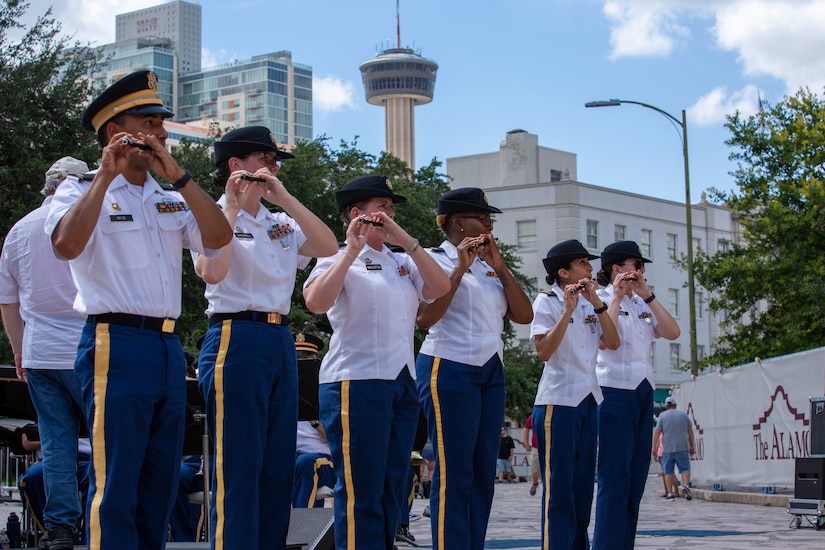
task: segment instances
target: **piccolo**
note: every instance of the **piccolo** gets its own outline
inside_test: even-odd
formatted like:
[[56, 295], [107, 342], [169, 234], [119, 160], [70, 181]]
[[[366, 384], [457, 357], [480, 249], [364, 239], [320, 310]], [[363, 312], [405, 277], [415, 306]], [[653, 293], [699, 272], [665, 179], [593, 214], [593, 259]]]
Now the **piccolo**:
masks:
[[378, 219], [370, 217], [364, 216], [359, 216], [358, 220], [360, 223], [364, 223], [373, 225], [377, 227], [383, 227], [383, 222]]
[[243, 180], [259, 183], [266, 183], [267, 180], [264, 178], [254, 176], [246, 174], [243, 174], [238, 177]]
[[143, 151], [153, 151], [152, 146], [142, 141], [134, 140], [125, 136], [122, 140], [122, 144], [126, 146], [132, 147], [136, 147]]
[[471, 244], [468, 250], [472, 252], [476, 250], [481, 246], [483, 246], [489, 244], [489, 240], [488, 239], [484, 239], [483, 241]]
[[633, 276], [624, 276], [620, 279], [623, 281], [636, 281], [637, 279], [637, 277]]
[[573, 294], [580, 292], [582, 292], [586, 289], [586, 285], [582, 284], [580, 284], [570, 290], [570, 293]]

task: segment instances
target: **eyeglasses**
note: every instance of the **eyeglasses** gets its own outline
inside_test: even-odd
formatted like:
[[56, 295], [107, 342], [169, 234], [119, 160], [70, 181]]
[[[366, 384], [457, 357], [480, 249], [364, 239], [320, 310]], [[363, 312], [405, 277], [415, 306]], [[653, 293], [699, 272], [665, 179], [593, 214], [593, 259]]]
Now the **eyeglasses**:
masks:
[[279, 165], [280, 161], [278, 157], [276, 152], [260, 152], [250, 153], [248, 156], [256, 155], [266, 166], [272, 166]]
[[641, 269], [643, 266], [643, 262], [638, 260], [627, 260], [620, 265], [624, 265], [623, 266], [628, 264], [629, 263], [634, 266], [637, 271]]
[[486, 225], [491, 225], [495, 223], [495, 218], [489, 214], [483, 215], [474, 215], [476, 216], [469, 215], [455, 216], [456, 218], [463, 219], [477, 219]]

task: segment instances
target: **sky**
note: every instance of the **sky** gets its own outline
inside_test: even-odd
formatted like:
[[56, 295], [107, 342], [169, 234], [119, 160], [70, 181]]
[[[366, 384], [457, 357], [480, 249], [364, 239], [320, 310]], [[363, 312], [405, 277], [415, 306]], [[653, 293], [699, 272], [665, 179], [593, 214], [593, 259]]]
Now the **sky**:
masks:
[[[685, 203], [685, 182], [680, 128], [655, 111], [631, 104], [611, 108], [585, 109], [585, 102], [615, 98], [652, 104], [681, 120], [681, 110], [687, 113], [691, 200], [697, 202], [706, 188], [735, 189], [725, 116], [738, 110], [742, 115], [755, 115], [761, 97], [766, 109], [805, 86], [820, 94], [825, 84], [825, 0], [424, 0], [399, 0], [401, 46], [413, 48], [439, 64], [433, 102], [415, 108], [417, 167], [448, 158], [496, 151], [509, 130], [522, 129], [539, 136], [539, 145], [577, 154], [579, 182]], [[396, 46], [396, 2], [391, 0], [238, 0], [232, 1], [202, 0], [202, 60], [204, 68], [275, 51], [290, 50], [295, 62], [313, 67], [314, 134], [328, 136], [333, 146], [356, 139], [359, 149], [378, 155], [385, 147], [383, 108], [366, 104], [358, 66], [382, 49]], [[25, 23], [51, 8], [64, 33], [97, 46], [115, 41], [115, 15], [163, 3], [159, 0], [31, 0]]]

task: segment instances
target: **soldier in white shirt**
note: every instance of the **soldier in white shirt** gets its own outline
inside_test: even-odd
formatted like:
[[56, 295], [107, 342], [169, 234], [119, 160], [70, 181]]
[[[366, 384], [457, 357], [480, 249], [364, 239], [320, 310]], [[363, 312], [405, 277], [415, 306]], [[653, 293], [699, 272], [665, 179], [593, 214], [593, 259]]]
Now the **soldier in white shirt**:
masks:
[[483, 549], [493, 497], [497, 455], [500, 441], [498, 431], [504, 417], [505, 397], [502, 336], [505, 316], [518, 323], [529, 323], [533, 316], [530, 301], [513, 276], [500, 254], [493, 235], [491, 214], [502, 212], [489, 204], [482, 190], [477, 188], [461, 188], [446, 192], [437, 203], [437, 223], [447, 237], [440, 247], [427, 251], [450, 277], [451, 289], [445, 296], [419, 306], [417, 325], [430, 329], [416, 360], [418, 390], [435, 453], [435, 468], [430, 491], [430, 506], [433, 549]]
[[[71, 176], [57, 189], [45, 226], [57, 257], [68, 260], [78, 294], [73, 307], [86, 317], [74, 370], [82, 387], [93, 454], [87, 527], [90, 550], [161, 548], [166, 540], [168, 519], [174, 502], [182, 454], [185, 405], [185, 356], [176, 330], [181, 303], [182, 249], [187, 248], [213, 256], [232, 239], [231, 229], [216, 203], [173, 158], [164, 146], [168, 135], [162, 123], [172, 115], [159, 98], [157, 75], [145, 69], [123, 77], [101, 93], [86, 109], [82, 121], [85, 128], [96, 133], [103, 150], [99, 168], [87, 182]], [[149, 170], [172, 182], [169, 190], [156, 183]]]
[[621, 344], [617, 350], [603, 349], [599, 351], [596, 372], [604, 397], [599, 409], [598, 485], [593, 547], [598, 549], [633, 548], [640, 504], [650, 466], [654, 408], [653, 395], [655, 384], [651, 353], [653, 338], [663, 337], [672, 341], [680, 335], [679, 325], [657, 299], [646, 281], [644, 264], [652, 261], [643, 257], [637, 244], [632, 241], [619, 241], [607, 245], [601, 254], [601, 268], [597, 276], [599, 284], [605, 287], [597, 292], [602, 301], [612, 304], [615, 296], [619, 301], [619, 308], [610, 308], [609, 314], [619, 333]]
[[76, 292], [68, 263], [58, 260], [51, 251], [51, 242], [43, 229], [55, 191], [60, 183], [71, 174], [76, 177], [89, 171], [86, 163], [71, 157], [62, 157], [47, 170], [42, 194], [46, 197], [41, 206], [28, 214], [14, 225], [7, 235], [0, 260], [0, 306], [5, 330], [13, 349], [18, 378], [25, 380], [38, 416], [38, 428], [43, 456], [42, 465], [46, 496], [41, 518], [46, 529], [44, 546], [52, 550], [71, 550], [77, 535], [77, 527], [82, 511], [78, 495], [77, 470], [77, 443], [83, 406], [80, 386], [73, 369], [85, 317], [73, 309]]
[[[597, 406], [603, 399], [595, 374], [596, 357], [600, 344], [613, 350], [619, 346], [619, 338], [614, 325], [607, 313], [609, 306], [598, 298], [589, 260], [599, 258], [589, 253], [578, 240], [567, 240], [553, 246], [543, 261], [551, 291], [538, 295], [533, 303], [534, 317], [531, 329], [531, 340], [545, 364], [533, 410], [533, 428], [536, 433], [544, 487], [542, 501], [542, 548], [588, 550], [589, 544], [587, 529], [590, 520], [594, 481], [597, 433]], [[618, 307], [618, 300], [610, 306]]]
[[[234, 239], [214, 259], [193, 252], [196, 273], [205, 280], [210, 326], [204, 338], [198, 364], [199, 385], [206, 402], [209, 431], [215, 446], [211, 546], [220, 549], [225, 543], [244, 548], [276, 549], [286, 547], [292, 488], [279, 477], [279, 471], [292, 470], [295, 458], [295, 427], [297, 420], [297, 358], [288, 319], [297, 270], [305, 268], [313, 257], [333, 255], [339, 249], [332, 231], [288, 191], [277, 177], [281, 160], [295, 158], [292, 154], [278, 148], [271, 130], [258, 125], [231, 130], [215, 143], [215, 183], [227, 191], [218, 201], [229, 224], [234, 228]], [[283, 208], [286, 212], [269, 212], [262, 199]]]
[[[335, 488], [335, 539], [338, 550], [392, 549], [410, 465], [411, 451], [419, 413], [414, 377], [413, 331], [419, 300], [431, 301], [445, 294], [451, 285], [447, 276], [434, 260], [394, 220], [394, 203], [408, 202], [406, 198], [395, 194], [388, 178], [376, 175], [355, 178], [335, 194], [336, 203], [348, 225], [346, 244], [335, 257], [320, 259], [303, 287], [308, 309], [315, 313], [326, 313], [333, 331], [329, 350], [322, 363], [320, 374], [320, 419], [328, 438], [338, 481]], [[384, 242], [404, 247], [404, 253], [391, 252]]]

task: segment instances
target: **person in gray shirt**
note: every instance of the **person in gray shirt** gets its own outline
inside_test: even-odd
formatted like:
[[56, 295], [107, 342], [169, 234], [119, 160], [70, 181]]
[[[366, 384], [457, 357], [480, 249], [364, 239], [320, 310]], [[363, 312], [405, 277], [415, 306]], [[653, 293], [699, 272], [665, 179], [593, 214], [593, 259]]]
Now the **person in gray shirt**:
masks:
[[681, 489], [686, 500], [693, 500], [690, 488], [690, 455], [694, 454], [695, 446], [692, 421], [687, 414], [676, 409], [677, 404], [674, 398], [671, 396], [666, 398], [665, 403], [666, 410], [659, 415], [653, 438], [652, 453], [656, 456], [660, 438], [663, 446], [662, 457], [662, 466], [667, 487], [671, 489], [666, 497], [666, 501], [673, 501], [678, 492], [675, 474], [674, 465], [678, 467], [681, 476], [682, 484]]

